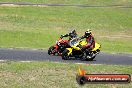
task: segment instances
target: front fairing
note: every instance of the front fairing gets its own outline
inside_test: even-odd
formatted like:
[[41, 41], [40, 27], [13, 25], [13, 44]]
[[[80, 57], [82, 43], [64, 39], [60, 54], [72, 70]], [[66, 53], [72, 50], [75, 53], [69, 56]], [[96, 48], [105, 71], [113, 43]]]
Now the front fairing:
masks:
[[91, 50], [94, 51], [95, 51], [99, 49], [100, 51], [101, 45], [99, 43], [95, 43], [95, 47]]
[[77, 39], [74, 39], [70, 41], [69, 44], [72, 48], [76, 50], [80, 50], [79, 46], [78, 48], [79, 42]]
[[57, 49], [60, 47], [56, 44], [55, 46], [54, 44], [54, 48]]

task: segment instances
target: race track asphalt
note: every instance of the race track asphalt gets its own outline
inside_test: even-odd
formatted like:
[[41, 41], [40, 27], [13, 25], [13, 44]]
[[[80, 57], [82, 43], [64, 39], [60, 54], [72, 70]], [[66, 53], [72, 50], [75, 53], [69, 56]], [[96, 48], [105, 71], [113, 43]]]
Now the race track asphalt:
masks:
[[[97, 56], [94, 60], [95, 61], [88, 61], [72, 60], [62, 60], [60, 56], [49, 56], [47, 53], [47, 51], [41, 50], [35, 50], [19, 49], [10, 49], [0, 48], [0, 60], [9, 60], [13, 61], [11, 60], [24, 61], [52, 61], [56, 62], [73, 63], [81, 63], [98, 64], [106, 64], [123, 65], [132, 65], [132, 54], [111, 54], [101, 53], [98, 55]], [[73, 5], [57, 4], [41, 4], [25, 3], [18, 3], [4, 2], [0, 2], [0, 5], [9, 5], [7, 4], [20, 5], [37, 6], [69, 6], [86, 7], [98, 7], [96, 8], [102, 7], [100, 8], [105, 7], [113, 7], [128, 8], [132, 8], [131, 6], [122, 6], [118, 5], [104, 6], [97, 6], [81, 5]]]
[[4, 60], [17, 61], [48, 61], [57, 62], [72, 63], [80, 63], [95, 64], [105, 64], [120, 65], [132, 65], [132, 54], [111, 54], [101, 53], [95, 57], [97, 58], [94, 59], [94, 61], [89, 61], [73, 60], [62, 60], [60, 56], [52, 56], [48, 55], [46, 50], [37, 50], [21, 49], [10, 49], [0, 48], [0, 60]]
[[0, 5], [6, 5], [4, 6], [10, 5], [10, 6], [14, 5], [19, 6], [52, 6], [63, 7], [61, 6], [65, 7], [63, 6], [68, 7], [72, 7], [70, 6], [75, 7], [89, 7], [92, 8], [90, 7], [95, 8], [93, 7], [98, 8], [104, 8], [111, 7], [124, 8], [132, 8], [132, 6], [128, 6], [118, 5], [108, 5], [106, 6], [94, 5], [80, 4], [45, 4], [41, 3], [39, 4], [28, 2], [0, 2]]

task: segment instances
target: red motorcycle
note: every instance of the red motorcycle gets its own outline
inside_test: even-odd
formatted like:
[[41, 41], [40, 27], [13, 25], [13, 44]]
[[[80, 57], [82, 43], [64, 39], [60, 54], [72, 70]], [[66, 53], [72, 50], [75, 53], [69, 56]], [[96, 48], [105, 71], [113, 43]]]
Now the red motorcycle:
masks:
[[63, 40], [63, 38], [61, 36], [56, 42], [56, 44], [50, 47], [48, 51], [48, 54], [51, 55], [57, 55], [61, 56], [62, 52], [66, 49], [64, 48], [68, 48], [69, 47], [68, 42], [68, 40]]

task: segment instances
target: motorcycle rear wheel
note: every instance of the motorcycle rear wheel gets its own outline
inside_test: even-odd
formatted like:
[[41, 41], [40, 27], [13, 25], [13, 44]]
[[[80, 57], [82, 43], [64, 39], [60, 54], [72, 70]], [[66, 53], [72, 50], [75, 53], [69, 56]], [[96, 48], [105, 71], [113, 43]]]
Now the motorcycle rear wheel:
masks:
[[91, 57], [90, 55], [88, 59], [87, 55], [88, 56], [86, 53], [84, 53], [81, 60], [84, 61], [93, 61], [93, 59], [97, 56], [93, 56]]
[[94, 56], [92, 57], [86, 60], [90, 61], [94, 61], [92, 60], [96, 57]]

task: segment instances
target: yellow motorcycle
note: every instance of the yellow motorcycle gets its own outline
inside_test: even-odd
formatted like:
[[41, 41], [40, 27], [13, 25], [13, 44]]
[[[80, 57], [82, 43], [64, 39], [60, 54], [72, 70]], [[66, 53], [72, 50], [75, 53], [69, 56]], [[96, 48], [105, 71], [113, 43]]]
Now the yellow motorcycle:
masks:
[[62, 58], [63, 60], [67, 60], [73, 58], [80, 58], [82, 60], [86, 60], [91, 61], [95, 58], [97, 54], [99, 54], [101, 46], [101, 45], [97, 43], [95, 43], [95, 48], [94, 48], [90, 51], [89, 52], [86, 48], [86, 50], [82, 50], [81, 47], [82, 46], [87, 44], [87, 42], [82, 40], [79, 38], [75, 38], [71, 40], [70, 39], [69, 46], [70, 44], [70, 48], [66, 48], [62, 53]]

